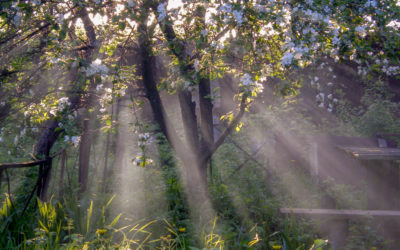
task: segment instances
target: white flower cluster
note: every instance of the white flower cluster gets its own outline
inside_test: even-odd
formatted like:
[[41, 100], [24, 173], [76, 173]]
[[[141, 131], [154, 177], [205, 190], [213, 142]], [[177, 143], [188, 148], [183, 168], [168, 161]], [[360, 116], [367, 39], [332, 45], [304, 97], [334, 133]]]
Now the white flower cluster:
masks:
[[334, 98], [333, 99], [333, 94], [328, 94], [326, 99], [325, 97], [325, 94], [322, 92], [321, 92], [316, 95], [316, 99], [317, 103], [319, 103], [318, 107], [323, 108], [325, 108], [325, 103], [328, 103], [327, 107], [327, 111], [330, 112], [332, 112], [334, 107], [334, 104], [338, 103], [338, 99]]
[[135, 7], [136, 4], [134, 0], [128, 0], [127, 3], [128, 8], [132, 8]]
[[277, 19], [276, 18], [276, 23], [282, 30], [287, 31], [288, 31], [288, 27], [290, 27], [291, 23], [291, 16], [290, 14], [292, 10], [286, 6], [280, 10], [279, 15]]
[[316, 96], [316, 100], [323, 103], [325, 100], [325, 94], [321, 92], [322, 93], [317, 94]]
[[316, 37], [317, 33], [315, 29], [312, 27], [307, 27], [302, 30], [303, 35], [307, 35], [310, 34], [311, 36], [310, 40], [311, 42], [316, 41]]
[[282, 56], [281, 60], [281, 64], [284, 66], [291, 65], [292, 63], [293, 58], [294, 56], [292, 55], [294, 54], [288, 51], [287, 50], [283, 56]]
[[387, 27], [393, 28], [394, 30], [398, 30], [400, 27], [400, 22], [397, 20], [393, 20], [389, 22], [386, 26]]
[[156, 19], [160, 22], [161, 22], [165, 19], [167, 15], [166, 8], [167, 3], [165, 2], [160, 4], [159, 4], [157, 8], [158, 15], [158, 19]]
[[327, 23], [329, 22], [329, 18], [327, 16], [320, 13], [316, 11], [312, 11], [311, 9], [306, 9], [308, 10], [304, 10], [304, 14], [309, 17], [311, 21], [318, 22], [323, 21], [321, 22]]
[[31, 0], [31, 3], [37, 6], [41, 4], [41, 0]]
[[234, 16], [235, 20], [239, 25], [240, 26], [243, 22], [244, 21], [243, 16], [243, 11], [241, 10], [233, 10], [232, 15], [233, 13], [233, 18]]
[[103, 65], [101, 60], [99, 59], [97, 59], [91, 63], [89, 67], [85, 69], [86, 75], [88, 77], [97, 74], [106, 75], [108, 72], [108, 68], [104, 65]]
[[64, 21], [65, 18], [63, 14], [59, 13], [56, 18], [56, 22], [60, 25], [61, 25], [65, 22]]
[[[329, 93], [328, 89], [328, 93], [324, 93], [322, 89], [323, 89], [323, 88], [319, 82], [319, 77], [315, 76], [311, 79], [311, 87], [312, 87], [316, 88], [319, 92], [315, 97], [317, 103], [319, 108], [326, 108], [327, 112], [332, 112], [334, 108], [335, 104], [339, 103], [338, 102], [338, 99], [334, 98], [333, 93]], [[329, 82], [324, 85], [324, 86], [331, 87], [335, 84], [333, 82]], [[318, 68], [323, 69], [326, 64], [325, 63], [321, 63], [320, 67]], [[328, 69], [329, 72], [333, 72], [333, 68], [329, 66]], [[336, 77], [334, 74], [333, 76], [334, 80]], [[333, 88], [328, 88], [329, 89], [333, 90], [331, 89]], [[325, 87], [324, 89], [327, 90]]]
[[366, 68], [361, 66], [357, 66], [357, 71], [358, 75], [361, 75], [359, 76], [365, 77], [367, 74], [367, 70]]
[[297, 46], [293, 43], [290, 37], [287, 37], [285, 43], [283, 47], [286, 51], [283, 55], [281, 59], [281, 63], [284, 67], [285, 66], [292, 64], [293, 59], [297, 59], [298, 60], [302, 59], [305, 54], [309, 53], [309, 48], [307, 47], [303, 44], [301, 44]]
[[199, 62], [200, 64], [199, 60], [195, 59], [193, 65], [195, 69], [196, 72], [199, 72]]
[[63, 97], [59, 99], [58, 104], [58, 111], [60, 111], [60, 112], [64, 110], [66, 107], [71, 105], [71, 102], [70, 102], [68, 97]]
[[[112, 89], [110, 88], [104, 88], [104, 94], [100, 97], [99, 102], [101, 107], [99, 111], [102, 113], [106, 112], [106, 105], [112, 101]], [[99, 84], [101, 85], [96, 86], [96, 91], [101, 91], [103, 88], [103, 84]]]
[[370, 7], [375, 8], [377, 7], [377, 2], [374, 0], [367, 0], [366, 4], [365, 2], [365, 7], [368, 8]]
[[243, 87], [245, 90], [246, 91], [250, 93], [256, 93], [254, 94], [260, 93], [262, 92], [264, 87], [263, 86], [262, 84], [258, 82], [254, 82], [249, 74], [245, 73], [240, 79], [240, 82]]
[[257, 3], [254, 5], [254, 10], [258, 12], [259, 13], [266, 13], [267, 10], [266, 10], [265, 6]]
[[219, 50], [220, 50], [224, 49], [224, 45], [222, 43], [214, 41], [212, 41], [210, 45], [210, 46]]
[[203, 29], [205, 30], [201, 30], [200, 33], [203, 37], [206, 37], [209, 32], [207, 29]]
[[230, 15], [232, 15], [235, 21], [239, 26], [245, 21], [244, 14], [242, 9], [239, 10], [235, 9], [234, 8], [231, 4], [227, 3], [220, 6], [217, 11], [217, 16], [222, 15], [222, 20], [226, 23], [230, 21]]
[[79, 144], [81, 137], [79, 136], [71, 136], [71, 137], [67, 135], [65, 136], [64, 137], [64, 142], [70, 142], [75, 146], [73, 147], [77, 147]]
[[319, 79], [316, 75], [313, 80], [312, 78], [310, 85], [311, 83], [311, 86], [317, 85], [315, 86], [317, 87], [315, 88], [320, 89], [320, 83], [318, 81]]
[[233, 6], [231, 4], [227, 3], [225, 4], [221, 6], [220, 5], [219, 11], [225, 13], [229, 14], [230, 13], [232, 12], [233, 8]]
[[23, 13], [19, 11], [17, 11], [14, 16], [12, 20], [12, 23], [16, 26], [18, 26], [20, 23], [23, 17]]
[[139, 141], [138, 142], [138, 146], [142, 148], [142, 149], [147, 146], [150, 142], [150, 134], [148, 133], [140, 133], [138, 136]]
[[363, 26], [358, 26], [355, 28], [355, 32], [363, 38], [367, 35], [367, 32], [365, 27]]
[[399, 66], [395, 66], [385, 65], [382, 68], [382, 70], [386, 75], [391, 76], [398, 75], [400, 72], [400, 68]]

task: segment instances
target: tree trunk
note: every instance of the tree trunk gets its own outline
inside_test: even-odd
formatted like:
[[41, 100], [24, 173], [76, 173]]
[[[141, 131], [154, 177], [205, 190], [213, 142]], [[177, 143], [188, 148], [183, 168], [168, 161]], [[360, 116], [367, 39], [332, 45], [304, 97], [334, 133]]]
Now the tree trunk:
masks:
[[80, 189], [79, 190], [80, 194], [81, 194], [86, 191], [87, 187], [89, 168], [90, 157], [91, 141], [92, 140], [91, 136], [89, 123], [89, 119], [84, 119], [83, 124], [83, 129], [80, 142], [79, 149], [79, 185]]
[[46, 201], [46, 195], [50, 179], [51, 166], [50, 151], [52, 147], [56, 141], [58, 137], [62, 130], [55, 130], [58, 126], [58, 121], [54, 120], [47, 121], [48, 126], [45, 128], [34, 149], [34, 156], [43, 159], [50, 159], [46, 163], [42, 164], [39, 168], [38, 178], [40, 179], [37, 191], [38, 196], [41, 200]]
[[65, 166], [67, 162], [67, 158], [66, 151], [64, 150], [61, 155], [61, 165], [60, 174], [59, 191], [59, 199], [61, 199], [63, 195], [64, 187], [64, 178]]
[[[212, 109], [213, 107], [211, 97], [210, 80], [202, 78], [199, 84], [199, 91], [200, 113], [200, 128], [202, 136], [201, 141], [201, 153], [209, 153], [211, 146], [214, 142], [213, 123], [213, 116]], [[199, 170], [204, 184], [208, 183], [207, 182], [207, 163], [199, 166], [200, 168]], [[212, 172], [211, 161], [209, 161], [210, 165], [210, 175]]]
[[[49, 120], [42, 134], [34, 148], [34, 156], [42, 159], [44, 158], [48, 158], [52, 147], [62, 130], [56, 130], [58, 127], [58, 120]], [[85, 59], [89, 60], [95, 50], [99, 47], [97, 43], [96, 37], [92, 23], [85, 8], [81, 8], [78, 14], [81, 16], [87, 36], [89, 40], [89, 46], [91, 49], [86, 50]], [[50, 174], [51, 163], [43, 166], [42, 176], [39, 173], [39, 177], [44, 176], [40, 183], [44, 184], [40, 187], [40, 198], [44, 198], [48, 188]], [[77, 109], [81, 102], [81, 98], [80, 93], [84, 86], [79, 85], [77, 86], [72, 86], [71, 88], [78, 91], [72, 91], [69, 97], [71, 103], [70, 107], [71, 111]], [[70, 81], [74, 83], [77, 82], [79, 77], [77, 68], [72, 68], [70, 74]], [[43, 194], [43, 190], [45, 191]]]
[[110, 135], [111, 131], [108, 131], [107, 134], [106, 143], [105, 147], [106, 147], [105, 151], [104, 160], [104, 165], [102, 181], [103, 190], [101, 191], [106, 192], [107, 188], [106, 189], [106, 184], [108, 173], [108, 161], [109, 153]]

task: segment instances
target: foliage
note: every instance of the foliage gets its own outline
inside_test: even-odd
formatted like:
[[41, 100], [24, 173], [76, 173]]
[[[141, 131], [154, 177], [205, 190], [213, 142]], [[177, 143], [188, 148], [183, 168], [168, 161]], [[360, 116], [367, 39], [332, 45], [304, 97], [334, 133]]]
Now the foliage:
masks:
[[[162, 173], [165, 194], [169, 213], [163, 218], [152, 218], [143, 225], [119, 225], [119, 215], [110, 221], [108, 195], [116, 190], [111, 189], [97, 194], [95, 188], [84, 194], [77, 194], [79, 187], [77, 164], [71, 159], [65, 163], [71, 168], [64, 179], [69, 181], [68, 199], [44, 203], [40, 201], [25, 206], [38, 177], [37, 170], [20, 170], [9, 175], [15, 180], [1, 210], [0, 246], [6, 248], [68, 248], [155, 247], [175, 249], [200, 247], [209, 248], [245, 248], [276, 249], [280, 246], [289, 249], [326, 248], [326, 242], [318, 239], [305, 221], [296, 226], [293, 221], [279, 219], [278, 208], [296, 196], [294, 204], [311, 203], [318, 194], [310, 185], [296, 195], [290, 192], [299, 185], [306, 186], [310, 181], [296, 162], [286, 164], [285, 169], [299, 168], [287, 173], [271, 172], [272, 146], [253, 162], [231, 143], [202, 142], [208, 140], [203, 133], [204, 116], [197, 119], [196, 104], [192, 102], [197, 93], [210, 104], [218, 97], [210, 92], [205, 97], [199, 94], [204, 82], [230, 80], [233, 98], [232, 105], [221, 118], [228, 127], [224, 135], [240, 142], [246, 152], [255, 152], [262, 138], [272, 144], [276, 136], [263, 134], [266, 129], [277, 130], [287, 137], [293, 134], [301, 136], [316, 131], [320, 124], [315, 124], [301, 109], [296, 97], [309, 82], [313, 86], [319, 106], [339, 118], [333, 122], [327, 120], [321, 129], [333, 133], [371, 136], [380, 133], [400, 133], [399, 106], [392, 98], [387, 83], [398, 80], [400, 70], [399, 53], [400, 1], [295, 0], [283, 1], [184, 1], [174, 7], [172, 1], [134, 1], [72, 0], [42, 1], [9, 0], [0, 2], [0, 162], [18, 161], [28, 158], [42, 158], [60, 149], [75, 150], [80, 144], [83, 119], [90, 117], [95, 125], [92, 129], [94, 139], [102, 132], [113, 134], [120, 132], [114, 107], [121, 108], [120, 102], [131, 98], [132, 103], [143, 103], [143, 97], [147, 98], [154, 114], [154, 101], [166, 90], [172, 95], [167, 97], [180, 105], [170, 113], [160, 104], [160, 112], [170, 124], [160, 124], [154, 131], [159, 159], [152, 166], [149, 154], [150, 134], [142, 133], [135, 151], [142, 153], [133, 160], [143, 171], [154, 170]], [[210, 198], [217, 217], [198, 235], [188, 207], [190, 195], [184, 192], [184, 177], [179, 171], [189, 165], [203, 165], [203, 157], [210, 161], [214, 171], [208, 187]], [[302, 73], [323, 64], [324, 59], [332, 64], [343, 63], [356, 71], [364, 92], [358, 107], [346, 99], [341, 89], [326, 95], [322, 88], [332, 89], [333, 82], [319, 84], [317, 76], [305, 77]], [[351, 187], [333, 186], [327, 191], [342, 198], [343, 203], [361, 206], [362, 200], [354, 201]], [[178, 142], [191, 133], [199, 143], [183, 143], [184, 153], [178, 151], [170, 138], [172, 134]], [[284, 100], [272, 100], [268, 107], [258, 102], [266, 91], [284, 96]], [[112, 154], [117, 161], [117, 151], [110, 152], [106, 143], [103, 186], [109, 176], [107, 159]], [[167, 115], [180, 109], [183, 126], [178, 125]], [[249, 129], [259, 130], [254, 139], [240, 131]], [[245, 122], [237, 120], [253, 111], [258, 112]], [[200, 152], [185, 163], [182, 159], [193, 152]], [[299, 155], [308, 149], [299, 144]], [[155, 71], [146, 73], [146, 63]], [[326, 79], [335, 78], [333, 73], [326, 73]], [[231, 124], [239, 134], [232, 135]], [[381, 242], [373, 241], [368, 247]]]

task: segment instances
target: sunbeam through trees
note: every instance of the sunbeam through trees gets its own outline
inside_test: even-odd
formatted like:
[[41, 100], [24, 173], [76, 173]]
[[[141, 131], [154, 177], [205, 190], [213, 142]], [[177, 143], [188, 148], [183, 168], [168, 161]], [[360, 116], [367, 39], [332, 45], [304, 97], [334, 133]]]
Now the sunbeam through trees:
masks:
[[0, 249], [289, 249], [400, 249], [400, 0], [348, 0], [236, 0], [2, 0], [0, 4], [0, 199]]

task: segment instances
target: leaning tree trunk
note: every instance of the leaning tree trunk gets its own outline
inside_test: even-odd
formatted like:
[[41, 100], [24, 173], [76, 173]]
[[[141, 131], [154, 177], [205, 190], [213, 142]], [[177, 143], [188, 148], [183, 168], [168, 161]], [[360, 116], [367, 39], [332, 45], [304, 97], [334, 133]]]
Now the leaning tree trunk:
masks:
[[[45, 127], [39, 139], [34, 148], [34, 156], [38, 158], [43, 158], [48, 159], [50, 155], [50, 151], [52, 147], [56, 141], [61, 131], [59, 128], [58, 121], [56, 120], [50, 120]], [[85, 31], [89, 41], [89, 45], [85, 55], [85, 60], [89, 60], [92, 55], [99, 47], [97, 43], [96, 36], [93, 23], [91, 21], [85, 8], [83, 8], [77, 13], [83, 22]], [[81, 102], [81, 97], [79, 93], [84, 92], [84, 86], [82, 86], [82, 83], [79, 78], [79, 73], [77, 68], [72, 68], [70, 72], [70, 80], [73, 84], [69, 97], [71, 104], [69, 108], [72, 110], [76, 110], [79, 106]], [[51, 169], [51, 161], [49, 161], [49, 164], [45, 164], [42, 171], [38, 177], [43, 179], [39, 182], [41, 182], [43, 186], [39, 187], [40, 191], [39, 194], [39, 198], [46, 201], [46, 192], [48, 188], [49, 180]]]

